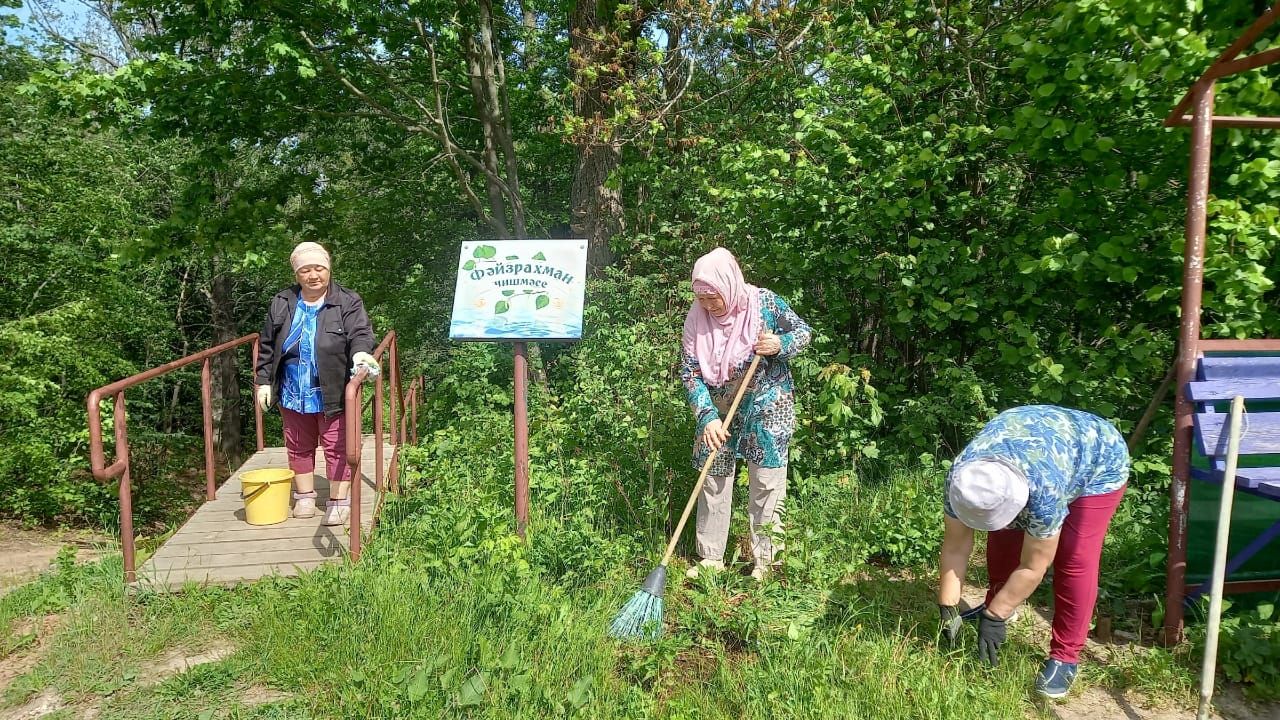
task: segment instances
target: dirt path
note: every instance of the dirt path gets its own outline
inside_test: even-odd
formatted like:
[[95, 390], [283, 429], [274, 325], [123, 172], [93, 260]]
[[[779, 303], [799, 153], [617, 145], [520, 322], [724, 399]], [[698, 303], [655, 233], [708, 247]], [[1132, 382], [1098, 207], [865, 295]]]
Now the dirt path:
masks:
[[[1044, 715], [1055, 720], [1196, 720], [1196, 707], [1179, 707], [1153, 701], [1137, 692], [1098, 687], [1086, 687], [1074, 690], [1066, 699], [1056, 702], [1044, 701], [1040, 708]], [[1257, 704], [1247, 700], [1236, 686], [1229, 686], [1215, 695], [1210, 717], [1216, 720], [1280, 720], [1280, 704]], [[1023, 605], [1018, 610], [1017, 624], [1029, 624], [1031, 635], [1047, 648], [1051, 632], [1052, 613], [1049, 608]], [[1088, 638], [1081, 662], [1106, 662], [1117, 652], [1143, 652], [1145, 647], [1135, 644], [1106, 645]], [[983, 602], [982, 590], [966, 588], [963, 599], [967, 607]]]
[[7, 525], [0, 525], [0, 594], [13, 587], [28, 581], [49, 568], [63, 546], [72, 545], [77, 546], [77, 560], [82, 562], [98, 557], [103, 546], [112, 540], [108, 537], [87, 531], [65, 531], [27, 530]]

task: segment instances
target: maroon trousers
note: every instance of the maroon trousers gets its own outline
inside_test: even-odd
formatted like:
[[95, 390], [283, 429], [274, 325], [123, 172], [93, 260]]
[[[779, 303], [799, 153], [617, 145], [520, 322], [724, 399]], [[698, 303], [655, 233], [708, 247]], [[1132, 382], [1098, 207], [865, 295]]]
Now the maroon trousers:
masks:
[[326, 417], [325, 413], [300, 413], [281, 407], [283, 417], [284, 437], [290, 468], [296, 474], [314, 472], [316, 448], [323, 445], [326, 464], [326, 475], [331, 483], [351, 480], [350, 472], [345, 455], [345, 413], [339, 413], [332, 417]]
[[[1098, 594], [1099, 567], [1104, 538], [1112, 518], [1123, 496], [1125, 487], [1102, 495], [1082, 496], [1070, 504], [1053, 564], [1054, 609], [1050, 657], [1068, 663], [1076, 663], [1086, 640]], [[988, 533], [987, 558], [989, 585], [986, 601], [989, 605], [1020, 563], [1024, 535], [1024, 530], [1008, 529]]]

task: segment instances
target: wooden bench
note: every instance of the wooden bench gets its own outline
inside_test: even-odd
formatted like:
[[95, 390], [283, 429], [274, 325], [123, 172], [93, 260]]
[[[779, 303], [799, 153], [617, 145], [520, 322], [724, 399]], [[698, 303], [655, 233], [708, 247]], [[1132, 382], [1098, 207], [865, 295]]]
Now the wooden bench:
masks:
[[[1229, 403], [1236, 395], [1245, 398], [1245, 410], [1239, 450], [1242, 461], [1249, 456], [1280, 454], [1280, 410], [1256, 409], [1280, 400], [1280, 356], [1202, 355], [1198, 360], [1196, 380], [1187, 384], [1184, 397], [1196, 404], [1194, 419], [1194, 443], [1209, 462], [1209, 468], [1192, 468], [1192, 476], [1200, 480], [1221, 484], [1224, 478], [1230, 429]], [[1280, 502], [1280, 466], [1245, 467], [1243, 461], [1236, 474], [1236, 490]], [[1228, 577], [1280, 536], [1280, 520], [1259, 534], [1229, 561], [1225, 571]], [[1189, 591], [1184, 601], [1191, 603], [1208, 590], [1205, 583]]]

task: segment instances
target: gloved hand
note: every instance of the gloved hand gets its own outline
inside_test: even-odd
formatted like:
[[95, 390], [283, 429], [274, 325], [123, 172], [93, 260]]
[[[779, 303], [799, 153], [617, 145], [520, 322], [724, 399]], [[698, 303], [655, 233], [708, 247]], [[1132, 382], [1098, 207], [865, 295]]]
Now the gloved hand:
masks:
[[964, 611], [960, 615], [961, 619], [966, 622], [978, 622], [982, 613], [986, 608], [985, 602]]
[[365, 352], [358, 352], [353, 355], [352, 360], [353, 364], [351, 370], [352, 376], [362, 367], [367, 368], [368, 372], [366, 376], [366, 380], [376, 378], [380, 373], [380, 366], [373, 356]]
[[984, 609], [980, 614], [979, 625], [979, 658], [993, 667], [997, 667], [999, 663], [999, 650], [1006, 638], [1006, 621], [992, 616]]
[[268, 411], [270, 407], [272, 399], [272, 387], [269, 385], [259, 385], [256, 389], [255, 397], [257, 405], [264, 413]]
[[963, 625], [963, 620], [956, 606], [939, 605], [940, 620], [939, 633], [940, 642], [953, 649], [956, 645]]

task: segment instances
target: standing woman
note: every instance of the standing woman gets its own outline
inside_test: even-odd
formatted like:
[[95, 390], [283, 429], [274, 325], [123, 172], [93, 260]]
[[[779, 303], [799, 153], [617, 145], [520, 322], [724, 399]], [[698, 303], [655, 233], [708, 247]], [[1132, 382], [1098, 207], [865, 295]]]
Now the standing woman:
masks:
[[[979, 622], [979, 656], [995, 666], [1010, 615], [1037, 588], [1048, 568], [1053, 566], [1054, 611], [1049, 655], [1036, 682], [1037, 693], [1052, 698], [1065, 697], [1078, 672], [1078, 655], [1085, 642], [1098, 592], [1099, 565], [1105, 534], [1123, 495], [1129, 472], [1129, 456], [1125, 441], [1114, 426], [1102, 418], [1080, 411], [1045, 405], [1013, 408], [1000, 414], [983, 428], [956, 460], [947, 479], [944, 495], [945, 531], [940, 561], [939, 603], [943, 639], [954, 646], [964, 618]], [[986, 551], [989, 585], [984, 603], [960, 616], [957, 607], [976, 529], [988, 532]]]
[[349, 519], [351, 474], [345, 458], [345, 386], [349, 375], [364, 365], [374, 377], [381, 369], [370, 353], [375, 347], [371, 324], [359, 295], [330, 280], [330, 255], [320, 244], [304, 241], [296, 246], [289, 258], [298, 283], [272, 298], [260, 338], [259, 356], [255, 370], [256, 402], [265, 413], [277, 398], [283, 417], [285, 443], [290, 467], [295, 472], [294, 518], [311, 518], [317, 513], [314, 471], [316, 448], [323, 445], [330, 488], [323, 525], [342, 525]]
[[[712, 451], [718, 453], [699, 497], [696, 526], [696, 548], [701, 561], [689, 570], [689, 577], [696, 577], [701, 569], [721, 570], [729, 532], [736, 458], [741, 455], [748, 463], [750, 497], [749, 510], [754, 567], [752, 576], [760, 581], [770, 571], [783, 544], [773, 542], [770, 535], [782, 533], [781, 513], [786, 493], [788, 447], [795, 428], [794, 388], [788, 362], [810, 343], [811, 329], [776, 293], [746, 283], [735, 257], [725, 248], [717, 248], [696, 261], [692, 275], [695, 300], [688, 313], [683, 331], [681, 375], [697, 425], [693, 467], [700, 469]], [[722, 420], [754, 354], [762, 358], [748, 392], [750, 401], [739, 408], [730, 428]]]

